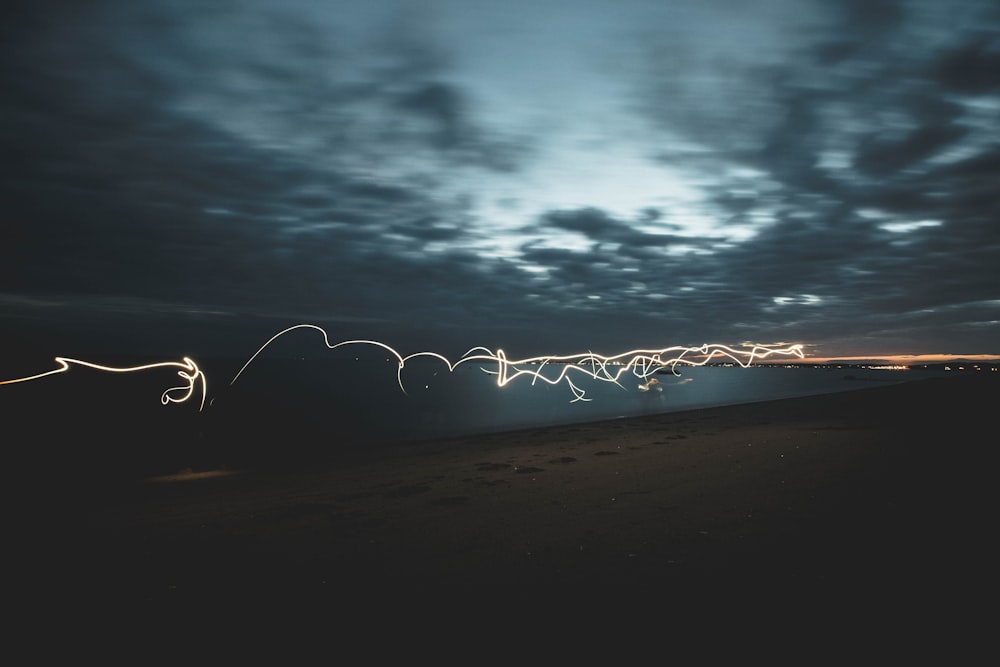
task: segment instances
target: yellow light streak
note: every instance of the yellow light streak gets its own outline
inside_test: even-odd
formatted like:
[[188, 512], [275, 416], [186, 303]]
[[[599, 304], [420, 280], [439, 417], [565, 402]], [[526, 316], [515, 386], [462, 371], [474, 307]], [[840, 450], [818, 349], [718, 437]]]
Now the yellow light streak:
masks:
[[[640, 380], [637, 388], [642, 391], [660, 390], [659, 381], [652, 375], [666, 369], [678, 376], [677, 365], [702, 366], [722, 357], [745, 368], [756, 361], [775, 355], [804, 358], [803, 346], [799, 344], [778, 346], [752, 345], [739, 349], [723, 344], [705, 344], [693, 347], [675, 346], [656, 349], [636, 349], [610, 356], [589, 352], [566, 355], [547, 355], [510, 359], [502, 348], [494, 351], [482, 346], [473, 347], [454, 362], [440, 353], [425, 351], [404, 355], [385, 343], [367, 339], [355, 339], [332, 343], [326, 330], [314, 324], [297, 324], [280, 331], [265, 342], [248, 360], [232, 379], [232, 386], [264, 350], [279, 338], [293, 331], [303, 329], [314, 330], [320, 333], [327, 348], [331, 350], [352, 345], [374, 346], [388, 352], [397, 361], [397, 383], [403, 393], [407, 394], [402, 375], [407, 362], [417, 358], [428, 357], [443, 363], [451, 373], [460, 365], [472, 362], [495, 364], [495, 369], [479, 368], [485, 373], [495, 376], [497, 387], [504, 387], [518, 378], [529, 377], [532, 385], [539, 381], [552, 385], [566, 383], [573, 396], [572, 402], [593, 400], [586, 397], [586, 391], [573, 382], [573, 375], [580, 375], [593, 380], [612, 383], [624, 389], [620, 381], [624, 374], [629, 373]], [[184, 385], [168, 388], [161, 395], [162, 405], [188, 402], [196, 392], [200, 392], [199, 411], [204, 409], [207, 396], [207, 377], [192, 358], [127, 367], [114, 367], [66, 357], [54, 357], [57, 368], [34, 375], [0, 381], [0, 386], [32, 381], [67, 372], [74, 366], [118, 374], [139, 372], [160, 368], [177, 368], [177, 375], [185, 381]], [[550, 374], [546, 374], [546, 369], [557, 369]]]
[[56, 356], [54, 360], [59, 368], [30, 376], [0, 381], [0, 385], [5, 385], [32, 381], [70, 371], [72, 366], [79, 366], [110, 373], [130, 373], [162, 368], [178, 368], [177, 375], [186, 381], [185, 385], [166, 389], [161, 396], [161, 404], [182, 403], [188, 401], [199, 388], [201, 395], [199, 411], [204, 408], [207, 392], [207, 378], [193, 359], [184, 356], [181, 362], [173, 361], [161, 362], [129, 367], [111, 367], [77, 359]]
[[[694, 347], [673, 346], [659, 349], [636, 349], [610, 356], [601, 355], [591, 352], [566, 355], [529, 357], [511, 360], [501, 348], [495, 351], [479, 346], [472, 348], [454, 362], [439, 353], [426, 351], [403, 355], [387, 344], [375, 340], [357, 339], [332, 343], [326, 330], [314, 324], [299, 324], [287, 328], [274, 335], [259, 348], [236, 374], [229, 385], [233, 385], [262, 352], [277, 339], [295, 330], [310, 329], [320, 333], [327, 348], [331, 350], [352, 345], [368, 345], [383, 349], [397, 359], [397, 384], [406, 395], [402, 375], [406, 362], [421, 357], [428, 357], [438, 360], [452, 372], [460, 365], [471, 362], [496, 364], [495, 370], [481, 368], [485, 373], [496, 376], [497, 387], [503, 387], [520, 377], [530, 377], [532, 385], [539, 380], [554, 386], [565, 381], [574, 397], [570, 402], [590, 401], [585, 391], [572, 382], [571, 374], [578, 374], [594, 380], [611, 383], [623, 388], [620, 379], [627, 372], [644, 382], [638, 386], [642, 390], [647, 390], [658, 382], [652, 375], [667, 368], [677, 376], [677, 365], [702, 366], [720, 358], [728, 359], [746, 368], [756, 361], [775, 355], [804, 357], [801, 344], [780, 346], [752, 345], [747, 349], [739, 349], [722, 344], [705, 344]], [[557, 365], [562, 367], [553, 375], [544, 374], [545, 369]]]

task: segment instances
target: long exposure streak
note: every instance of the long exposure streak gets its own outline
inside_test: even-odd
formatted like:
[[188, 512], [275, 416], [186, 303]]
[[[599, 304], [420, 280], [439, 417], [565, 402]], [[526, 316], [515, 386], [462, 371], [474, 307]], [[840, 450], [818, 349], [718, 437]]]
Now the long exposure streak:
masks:
[[110, 367], [76, 359], [61, 357], [55, 357], [55, 361], [59, 367], [49, 371], [30, 376], [8, 380], [0, 380], [0, 385], [12, 384], [31, 381], [66, 372], [70, 370], [71, 366], [80, 366], [111, 373], [130, 373], [162, 368], [178, 368], [177, 374], [187, 383], [182, 386], [168, 388], [161, 396], [161, 404], [166, 405], [172, 403], [182, 403], [188, 401], [196, 390], [200, 389], [201, 396], [199, 411], [203, 410], [207, 392], [207, 379], [194, 360], [185, 356], [181, 362], [161, 362], [131, 367]]
[[[352, 345], [367, 345], [384, 349], [397, 360], [397, 381], [402, 391], [406, 393], [402, 373], [407, 362], [418, 357], [429, 357], [440, 360], [451, 372], [460, 365], [471, 362], [495, 364], [495, 369], [481, 368], [484, 372], [496, 376], [497, 385], [501, 388], [519, 377], [530, 376], [532, 385], [539, 380], [554, 385], [565, 381], [574, 396], [571, 402], [593, 400], [586, 397], [586, 392], [573, 383], [571, 374], [578, 374], [595, 380], [612, 383], [624, 388], [620, 381], [626, 372], [641, 381], [637, 388], [645, 392], [658, 383], [651, 375], [666, 367], [675, 374], [677, 365], [701, 366], [718, 359], [727, 359], [744, 367], [773, 355], [805, 357], [800, 344], [781, 347], [754, 345], [742, 350], [721, 344], [706, 344], [696, 347], [676, 346], [658, 349], [637, 349], [610, 356], [599, 355], [592, 352], [559, 356], [538, 356], [512, 360], [500, 349], [493, 351], [484, 347], [474, 347], [454, 362], [440, 354], [428, 351], [415, 353], [404, 356], [384, 343], [372, 340], [350, 340], [332, 344], [326, 331], [317, 325], [301, 324], [286, 328], [273, 336], [258, 349], [229, 383], [234, 384], [255, 359], [272, 343], [285, 334], [300, 329], [312, 329], [321, 333], [326, 347], [331, 350]], [[558, 370], [549, 375], [544, 374], [547, 368], [558, 366]]]

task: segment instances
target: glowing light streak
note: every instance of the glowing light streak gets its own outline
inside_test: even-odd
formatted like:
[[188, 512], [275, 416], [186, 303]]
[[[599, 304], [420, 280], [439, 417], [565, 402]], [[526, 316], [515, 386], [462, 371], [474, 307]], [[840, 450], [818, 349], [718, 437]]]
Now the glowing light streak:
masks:
[[[455, 362], [438, 353], [427, 351], [403, 355], [385, 343], [373, 340], [357, 339], [331, 343], [326, 329], [312, 324], [299, 324], [287, 328], [274, 335], [259, 348], [236, 374], [230, 383], [234, 384], [259, 355], [278, 338], [298, 329], [312, 329], [320, 333], [327, 348], [331, 350], [352, 345], [369, 345], [385, 350], [397, 360], [397, 384], [406, 395], [402, 374], [407, 362], [420, 357], [428, 357], [438, 360], [452, 372], [460, 365], [472, 362], [496, 364], [495, 370], [480, 368], [483, 372], [496, 376], [496, 386], [503, 387], [520, 377], [529, 376], [533, 386], [538, 380], [554, 386], [565, 381], [574, 397], [570, 402], [589, 401], [584, 390], [575, 385], [570, 374], [578, 374], [593, 380], [612, 383], [625, 389], [620, 380], [624, 374], [630, 373], [641, 381], [640, 390], [647, 391], [659, 382], [652, 375], [666, 368], [678, 376], [677, 365], [702, 366], [720, 358], [728, 359], [745, 368], [758, 360], [775, 355], [805, 357], [800, 344], [778, 347], [755, 345], [742, 350], [721, 344], [706, 344], [695, 347], [675, 346], [657, 349], [637, 349], [610, 356], [599, 355], [592, 352], [554, 356], [538, 356], [511, 360], [501, 348], [494, 351], [484, 347], [473, 347]], [[555, 375], [546, 375], [544, 371], [556, 365], [561, 366]]]
[[111, 367], [81, 360], [63, 357], [54, 357], [58, 368], [34, 375], [7, 380], [0, 380], [0, 385], [5, 385], [32, 381], [70, 371], [72, 366], [79, 366], [110, 373], [130, 373], [162, 368], [178, 368], [177, 375], [186, 381], [185, 385], [166, 389], [161, 396], [162, 405], [187, 402], [199, 388], [201, 395], [199, 411], [203, 410], [207, 392], [207, 379], [194, 360], [185, 356], [181, 362], [160, 362], [130, 367]]

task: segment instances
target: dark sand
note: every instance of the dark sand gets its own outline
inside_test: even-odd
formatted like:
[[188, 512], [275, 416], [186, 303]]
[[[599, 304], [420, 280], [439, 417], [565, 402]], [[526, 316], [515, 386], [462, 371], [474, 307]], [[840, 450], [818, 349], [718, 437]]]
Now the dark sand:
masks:
[[480, 607], [515, 598], [537, 602], [610, 599], [658, 608], [696, 598], [725, 602], [748, 595], [797, 600], [806, 608], [837, 603], [893, 614], [912, 609], [945, 609], [986, 595], [985, 548], [993, 528], [988, 459], [996, 441], [997, 373], [952, 373], [892, 386], [870, 386], [837, 394], [406, 445], [353, 450], [277, 471], [263, 469], [170, 477], [88, 488], [86, 480], [78, 480], [69, 499], [38, 482], [32, 492], [59, 505], [31, 528], [44, 537], [23, 547], [25, 581], [39, 604], [61, 604], [68, 598], [106, 601], [127, 609], [265, 604], [346, 606], [348, 601], [411, 604], [444, 595], [463, 596]]

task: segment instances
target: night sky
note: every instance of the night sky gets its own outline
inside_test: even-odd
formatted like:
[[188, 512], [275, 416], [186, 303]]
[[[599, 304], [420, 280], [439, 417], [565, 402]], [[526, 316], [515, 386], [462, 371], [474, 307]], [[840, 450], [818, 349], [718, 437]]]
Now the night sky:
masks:
[[74, 344], [139, 351], [246, 355], [276, 330], [301, 322], [322, 324], [333, 338], [380, 338], [408, 352], [427, 347], [460, 352], [474, 345], [501, 346], [516, 355], [622, 351], [641, 346], [797, 342], [815, 357], [935, 353], [1000, 354], [1000, 3], [987, 1], [631, 0], [472, 0], [337, 2], [313, 0], [165, 1], [6, 4], [0, 27], [0, 329], [7, 356], [20, 345], [53, 346], [49, 355], [73, 353]]

